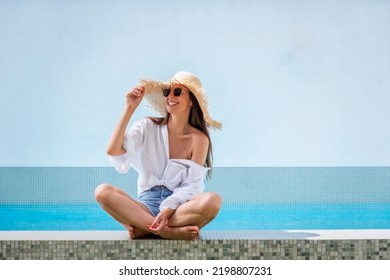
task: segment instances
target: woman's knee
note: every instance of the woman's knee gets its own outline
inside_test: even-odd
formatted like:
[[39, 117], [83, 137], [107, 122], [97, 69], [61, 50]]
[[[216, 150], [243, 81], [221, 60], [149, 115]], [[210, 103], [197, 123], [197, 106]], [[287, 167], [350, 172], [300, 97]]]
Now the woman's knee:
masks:
[[203, 193], [202, 201], [203, 211], [204, 211], [213, 216], [216, 216], [220, 210], [222, 205], [222, 198], [216, 193], [210, 192], [206, 192], [208, 193]]
[[115, 190], [115, 189], [112, 185], [105, 183], [103, 183], [96, 187], [95, 192], [95, 199], [99, 202], [103, 203], [107, 203], [108, 202], [110, 197]]

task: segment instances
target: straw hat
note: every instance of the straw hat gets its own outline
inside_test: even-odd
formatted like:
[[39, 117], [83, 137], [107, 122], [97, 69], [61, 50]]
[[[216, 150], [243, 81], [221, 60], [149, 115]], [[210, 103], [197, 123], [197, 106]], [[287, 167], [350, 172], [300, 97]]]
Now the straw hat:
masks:
[[188, 72], [180, 71], [173, 76], [168, 82], [164, 82], [148, 79], [141, 79], [139, 84], [145, 88], [145, 97], [151, 107], [155, 110], [160, 114], [165, 117], [167, 113], [165, 102], [165, 98], [162, 93], [163, 88], [169, 88], [171, 85], [178, 84], [184, 85], [186, 87], [191, 91], [196, 98], [200, 106], [204, 116], [205, 121], [208, 127], [215, 129], [221, 129], [222, 125], [221, 123], [212, 119], [209, 113], [208, 108], [208, 103], [205, 89], [203, 87], [200, 80], [194, 75]]

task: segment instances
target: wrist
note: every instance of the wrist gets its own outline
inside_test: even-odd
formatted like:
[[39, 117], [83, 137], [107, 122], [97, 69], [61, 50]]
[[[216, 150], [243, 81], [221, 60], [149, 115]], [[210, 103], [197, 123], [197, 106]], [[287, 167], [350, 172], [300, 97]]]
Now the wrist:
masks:
[[163, 212], [169, 216], [170, 217], [175, 211], [175, 210], [170, 208], [166, 208], [161, 211]]
[[126, 112], [130, 112], [132, 113], [136, 110], [136, 106], [135, 106], [131, 104], [126, 104], [125, 109]]

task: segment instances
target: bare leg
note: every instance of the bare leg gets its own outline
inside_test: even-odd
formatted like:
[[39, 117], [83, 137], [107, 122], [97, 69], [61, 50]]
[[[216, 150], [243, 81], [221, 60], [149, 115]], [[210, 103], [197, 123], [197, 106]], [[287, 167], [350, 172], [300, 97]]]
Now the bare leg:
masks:
[[121, 190], [108, 184], [101, 184], [96, 188], [95, 193], [96, 199], [105, 211], [107, 212], [120, 223], [129, 231], [129, 235], [131, 239], [138, 238], [146, 235], [151, 234], [146, 227], [154, 222], [154, 218], [146, 207], [141, 203], [135, 200]]
[[169, 239], [188, 239], [192, 240], [197, 239], [200, 229], [206, 225], [216, 217], [221, 207], [222, 201], [219, 195], [210, 192], [206, 192], [195, 196], [189, 201], [179, 206], [170, 218], [166, 227], [165, 226], [160, 234], [161, 237]]
[[192, 224], [190, 225], [195, 225], [201, 228], [203, 227], [213, 220], [217, 215], [220, 209], [222, 204], [222, 200], [218, 194], [210, 192], [205, 192], [195, 196], [189, 201], [179, 206], [172, 216], [170, 217], [168, 225], [174, 227], [182, 226]]
[[[195, 240], [199, 235], [200, 228], [204, 227], [208, 223], [215, 218], [219, 211], [221, 206], [221, 199], [216, 193], [202, 193], [194, 197], [189, 201], [180, 206], [170, 218], [167, 224], [159, 235], [163, 238], [169, 239], [190, 240]], [[131, 239], [139, 238], [151, 234], [146, 227], [154, 222], [154, 218], [146, 207], [141, 203], [135, 200], [121, 190], [108, 184], [102, 184], [96, 188], [95, 195], [97, 200], [105, 211], [120, 223], [129, 231], [129, 235]]]

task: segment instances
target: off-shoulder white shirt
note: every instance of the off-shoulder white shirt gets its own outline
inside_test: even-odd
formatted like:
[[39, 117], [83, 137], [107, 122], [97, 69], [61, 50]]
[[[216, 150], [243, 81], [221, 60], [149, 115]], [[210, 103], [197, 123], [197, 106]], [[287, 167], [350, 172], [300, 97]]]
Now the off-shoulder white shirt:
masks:
[[206, 174], [209, 169], [190, 160], [182, 159], [169, 159], [169, 153], [168, 132], [167, 125], [158, 125], [152, 122], [148, 117], [134, 123], [130, 129], [126, 131], [124, 144], [125, 154], [117, 156], [109, 156], [109, 159], [119, 173], [127, 173], [130, 168], [134, 168], [138, 173], [138, 178], [137, 185], [139, 194], [156, 186], [163, 185], [174, 193], [163, 201], [160, 206], [160, 211], [167, 208], [175, 209], [182, 204], [189, 200], [196, 194], [203, 192], [205, 187], [204, 182]]

